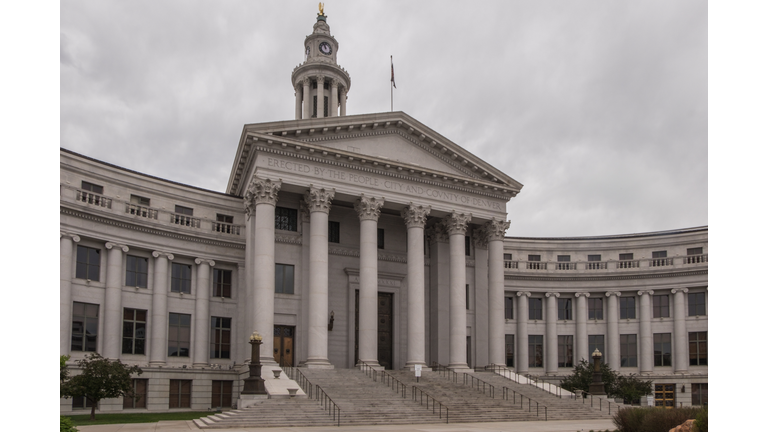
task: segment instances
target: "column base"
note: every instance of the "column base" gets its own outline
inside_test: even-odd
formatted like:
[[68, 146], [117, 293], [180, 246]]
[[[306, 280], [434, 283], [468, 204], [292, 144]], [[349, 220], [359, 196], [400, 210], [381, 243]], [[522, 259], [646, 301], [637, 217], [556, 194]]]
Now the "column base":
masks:
[[415, 366], [417, 365], [421, 365], [422, 367], [422, 372], [427, 371], [427, 370], [431, 371], [431, 368], [427, 366], [426, 362], [420, 361], [408, 361], [410, 362], [406, 362], [406, 364], [403, 368], [403, 370], [411, 370], [411, 371], [415, 370]]
[[335, 367], [326, 359], [308, 359], [301, 367], [309, 369], [334, 369]]
[[470, 371], [471, 373], [472, 369], [466, 364], [468, 363], [457, 363], [453, 364], [448, 364], [447, 368], [456, 372], [465, 372]]

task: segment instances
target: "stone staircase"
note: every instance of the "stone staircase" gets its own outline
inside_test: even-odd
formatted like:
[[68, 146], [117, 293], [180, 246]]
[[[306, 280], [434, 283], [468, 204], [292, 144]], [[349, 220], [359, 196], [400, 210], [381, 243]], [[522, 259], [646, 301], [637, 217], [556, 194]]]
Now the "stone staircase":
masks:
[[283, 398], [279, 399], [264, 399], [247, 408], [228, 411], [194, 420], [195, 424], [202, 429], [250, 428], [255, 427], [299, 427], [322, 426], [336, 426], [337, 422], [322, 407], [317, 401], [304, 398]]

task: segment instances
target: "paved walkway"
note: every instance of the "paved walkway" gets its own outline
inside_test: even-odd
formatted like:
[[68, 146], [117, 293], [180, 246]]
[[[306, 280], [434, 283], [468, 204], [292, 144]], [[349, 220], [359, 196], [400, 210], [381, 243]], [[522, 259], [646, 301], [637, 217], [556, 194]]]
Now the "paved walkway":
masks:
[[[453, 424], [407, 425], [382, 425], [360, 426], [322, 427], [283, 427], [218, 429], [223, 432], [349, 432], [353, 431], [382, 432], [389, 432], [393, 431], [402, 432], [579, 432], [615, 430], [616, 428], [611, 420], [573, 420], [526, 422], [459, 423]], [[78, 426], [79, 432], [130, 432], [149, 431], [172, 432], [195, 430], [202, 431], [191, 421], [163, 421], [156, 423], [126, 424], [99, 425], [93, 426]]]

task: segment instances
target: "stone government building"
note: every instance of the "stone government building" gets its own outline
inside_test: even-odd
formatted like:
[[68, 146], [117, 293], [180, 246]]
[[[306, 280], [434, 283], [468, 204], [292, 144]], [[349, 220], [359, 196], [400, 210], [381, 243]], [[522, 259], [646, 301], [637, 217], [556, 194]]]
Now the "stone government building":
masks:
[[[624, 374], [638, 373], [656, 382], [656, 405], [701, 404], [707, 401], [707, 332], [708, 228], [702, 227], [638, 234], [567, 238], [507, 238], [506, 203], [520, 192], [523, 185], [403, 112], [345, 115], [350, 76], [336, 61], [338, 46], [323, 15], [319, 15], [312, 34], [305, 39], [306, 60], [290, 76], [296, 93], [295, 120], [244, 125], [225, 193], [210, 191], [143, 174], [62, 149], [60, 179], [61, 263], [60, 310], [60, 352], [77, 360], [92, 352], [141, 366], [146, 372], [133, 382], [140, 400], [102, 400], [100, 411], [199, 409], [231, 406], [239, 396], [250, 355], [249, 336], [254, 330], [266, 336], [261, 350], [265, 376], [281, 365], [314, 368], [354, 368], [358, 360], [392, 370], [437, 363], [459, 370], [494, 364], [507, 366], [522, 374], [562, 377], [597, 348], [610, 365]], [[87, 405], [83, 399], [61, 399], [60, 412], [70, 413]]]

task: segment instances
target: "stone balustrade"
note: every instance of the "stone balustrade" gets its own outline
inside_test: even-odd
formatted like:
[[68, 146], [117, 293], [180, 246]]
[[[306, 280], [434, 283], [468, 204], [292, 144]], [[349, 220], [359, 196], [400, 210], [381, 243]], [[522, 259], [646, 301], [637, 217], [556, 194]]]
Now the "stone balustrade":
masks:
[[87, 191], [76, 189], [76, 200], [95, 206], [104, 207], [110, 209], [112, 208], [112, 199], [99, 194]]
[[633, 269], [638, 270], [661, 271], [708, 264], [708, 254], [660, 258], [651, 258], [628, 260], [590, 261], [586, 262], [580, 261], [568, 262], [504, 260], [504, 271], [508, 273], [517, 272], [527, 272], [531, 271], [539, 273], [543, 272], [552, 273], [567, 271], [604, 271], [609, 272]]
[[150, 219], [157, 219], [158, 214], [158, 210], [148, 207], [138, 205], [129, 203], [126, 203], [125, 210], [126, 213], [140, 217]]

